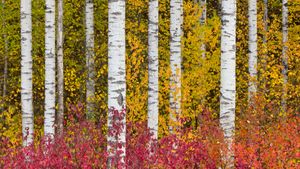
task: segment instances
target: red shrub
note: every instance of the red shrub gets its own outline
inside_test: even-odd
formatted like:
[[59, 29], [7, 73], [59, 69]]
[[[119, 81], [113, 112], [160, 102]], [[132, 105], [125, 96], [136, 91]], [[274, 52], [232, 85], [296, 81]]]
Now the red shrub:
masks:
[[[202, 168], [213, 169], [222, 166], [220, 154], [220, 150], [224, 148], [222, 133], [219, 127], [217, 119], [212, 119], [209, 112], [205, 111], [202, 115], [200, 125], [197, 130], [186, 128], [178, 129], [178, 133], [166, 136], [157, 140], [150, 140], [151, 136], [145, 122], [134, 124], [128, 123], [126, 127], [127, 131], [126, 136], [126, 168], [171, 168]], [[0, 151], [0, 168], [80, 168], [106, 168], [106, 163], [108, 155], [106, 149], [107, 145], [105, 128], [85, 120], [82, 105], [70, 107], [71, 112], [68, 113], [68, 119], [65, 123], [66, 127], [62, 138], [58, 136], [52, 141], [45, 139], [26, 148], [9, 149], [6, 145], [10, 144], [7, 139], [1, 138]], [[299, 151], [300, 147], [299, 128], [299, 117], [290, 117], [278, 122], [274, 121], [266, 122], [258, 112], [243, 117], [238, 120], [234, 146], [235, 150], [235, 154], [236, 168], [299, 168]], [[120, 113], [115, 112], [116, 119], [120, 117]], [[121, 168], [118, 164], [114, 167]], [[121, 127], [115, 127], [120, 131]]]

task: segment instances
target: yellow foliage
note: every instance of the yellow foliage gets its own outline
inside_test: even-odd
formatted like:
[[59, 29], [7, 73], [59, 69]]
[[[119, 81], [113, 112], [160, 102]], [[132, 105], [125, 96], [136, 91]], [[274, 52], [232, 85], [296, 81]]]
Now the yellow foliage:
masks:
[[21, 114], [14, 114], [15, 111], [16, 113], [15, 107], [11, 106], [9, 107], [8, 107], [6, 111], [3, 111], [0, 115], [1, 122], [0, 125], [0, 137], [9, 138], [10, 142], [13, 144], [10, 144], [14, 147], [19, 146], [22, 142], [21, 143], [22, 137], [22, 132], [21, 128], [22, 128], [21, 122], [22, 124], [21, 118]]

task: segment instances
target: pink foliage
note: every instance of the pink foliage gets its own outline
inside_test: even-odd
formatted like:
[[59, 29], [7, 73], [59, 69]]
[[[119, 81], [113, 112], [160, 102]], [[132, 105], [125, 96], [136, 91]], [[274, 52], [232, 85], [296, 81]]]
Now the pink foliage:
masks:
[[[178, 129], [178, 133], [165, 136], [157, 140], [151, 140], [151, 135], [144, 121], [134, 124], [126, 123], [126, 157], [125, 164], [119, 163], [117, 159], [122, 152], [117, 151], [113, 164], [115, 168], [121, 168], [123, 164], [127, 168], [137, 169], [142, 168], [164, 168], [168, 169], [179, 168], [203, 168], [212, 169], [217, 168], [222, 165], [220, 150], [226, 147], [223, 141], [221, 129], [219, 129], [218, 120], [211, 118], [210, 112], [204, 111], [201, 118], [201, 123], [196, 130], [185, 127]], [[106, 131], [104, 127], [99, 124], [105, 124], [105, 120], [97, 125], [93, 122], [85, 120], [83, 105], [69, 106], [68, 119], [65, 123], [65, 128], [64, 133], [61, 137], [57, 135], [54, 141], [44, 138], [39, 142], [27, 147], [20, 147], [15, 149], [9, 148], [9, 140], [0, 137], [0, 168], [18, 168], [22, 169], [49, 168], [81, 168], [85, 169], [94, 168], [106, 168], [108, 156], [107, 149]], [[266, 126], [249, 123], [247, 121], [263, 121], [254, 117], [247, 117], [238, 123], [236, 138], [234, 143], [235, 153], [236, 168], [246, 169], [249, 168], [280, 168], [283, 166], [290, 168], [295, 168], [299, 167], [297, 160], [299, 160], [299, 118], [295, 117], [285, 121], [273, 123], [269, 126]], [[123, 128], [119, 121], [124, 117], [124, 112], [114, 111], [114, 130], [110, 130], [110, 134], [117, 136]], [[120, 145], [117, 141], [114, 146], [119, 147]], [[185, 123], [184, 119], [181, 123]]]

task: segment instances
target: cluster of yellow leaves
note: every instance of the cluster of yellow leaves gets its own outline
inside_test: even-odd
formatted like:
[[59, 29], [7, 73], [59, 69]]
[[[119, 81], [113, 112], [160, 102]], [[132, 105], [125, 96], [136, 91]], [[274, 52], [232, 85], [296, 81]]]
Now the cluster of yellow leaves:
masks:
[[9, 138], [11, 143], [12, 143], [11, 146], [16, 146], [20, 144], [21, 142], [22, 136], [21, 123], [21, 114], [16, 114], [14, 113], [18, 111], [14, 107], [10, 106], [12, 107], [8, 107], [7, 110], [3, 111], [2, 112], [0, 115], [0, 137], [5, 138]]

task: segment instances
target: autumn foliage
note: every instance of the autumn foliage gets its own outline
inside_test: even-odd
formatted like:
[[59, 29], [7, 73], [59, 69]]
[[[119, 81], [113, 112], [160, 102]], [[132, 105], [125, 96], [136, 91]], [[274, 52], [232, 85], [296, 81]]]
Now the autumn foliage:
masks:
[[[221, 20], [220, 1], [207, 1], [207, 19], [205, 25], [200, 25], [199, 20], [202, 10], [193, 0], [184, 0], [184, 18], [182, 44], [182, 112], [176, 133], [170, 134], [168, 129], [170, 110], [169, 98], [170, 94], [170, 45], [170, 0], [159, 0], [159, 140], [152, 140], [146, 125], [147, 116], [148, 66], [147, 48], [148, 38], [148, 0], [126, 0], [126, 82], [127, 86], [126, 97], [127, 142], [126, 147], [126, 168], [210, 168], [225, 167], [227, 163], [221, 160], [221, 151], [226, 151], [221, 130], [219, 126], [220, 70], [220, 36]], [[20, 56], [20, 0], [5, 0], [6, 5], [0, 7], [1, 17], [7, 24], [1, 24], [1, 34], [6, 34], [9, 43], [7, 47], [8, 67], [7, 96], [0, 95], [0, 168], [106, 168], [107, 148], [107, 76], [108, 70], [107, 43], [108, 11], [107, 0], [94, 0], [95, 14], [95, 58], [96, 82], [95, 101], [96, 109], [94, 122], [85, 121], [86, 70], [85, 65], [85, 53], [84, 0], [64, 0], [64, 91], [66, 112], [65, 113], [64, 132], [62, 136], [57, 135], [51, 142], [43, 137], [44, 109], [44, 51], [45, 1], [32, 1], [32, 10], [33, 38], [32, 42], [33, 70], [34, 132], [34, 145], [22, 149], [21, 117]], [[248, 107], [248, 84], [249, 80], [248, 65], [248, 0], [237, 0], [237, 48], [236, 59], [237, 72], [236, 127], [234, 144], [236, 168], [296, 168], [300, 168], [300, 129], [299, 125], [300, 85], [300, 0], [290, 0], [288, 4], [289, 12], [288, 73], [289, 79], [287, 83], [288, 93], [287, 103], [288, 111], [282, 112], [280, 106], [282, 91], [282, 33], [281, 0], [268, 0], [268, 32], [264, 32], [263, 16], [264, 10], [263, 1], [258, 1], [258, 83], [258, 96], [254, 107]], [[1, 58], [5, 53], [5, 37], [0, 35], [0, 52]], [[204, 42], [206, 46], [206, 57], [203, 58], [199, 47]], [[4, 60], [0, 58], [0, 67], [4, 68]], [[262, 36], [266, 36], [267, 43], [263, 45]], [[3, 81], [1, 80], [1, 92], [3, 87]], [[4, 76], [1, 68], [0, 77]]]
[[[213, 118], [211, 112], [203, 110], [199, 127], [195, 129], [187, 127], [188, 119], [181, 119], [183, 126], [177, 129], [177, 132], [163, 137], [158, 140], [151, 140], [151, 135], [144, 122], [132, 123], [127, 123], [126, 164], [126, 168], [206, 168], [210, 169], [226, 166], [226, 161], [222, 161], [220, 150], [226, 151], [221, 131], [219, 127], [217, 118]], [[96, 123], [85, 120], [83, 106], [81, 104], [70, 106], [67, 120], [65, 122], [66, 128], [62, 136], [57, 135], [55, 139], [51, 141], [44, 138], [30, 146], [25, 148], [19, 147], [14, 148], [7, 139], [1, 137], [0, 157], [0, 168], [7, 168], [106, 168], [108, 154], [106, 150], [106, 130], [102, 123]], [[286, 117], [285, 120], [278, 120], [266, 118], [261, 111], [253, 110], [239, 120], [236, 133], [236, 137], [234, 145], [235, 151], [235, 161], [236, 168], [246, 169], [247, 168], [298, 168], [300, 155], [299, 121], [299, 117], [295, 116]], [[121, 114], [115, 113], [116, 118]], [[122, 164], [115, 165], [116, 169]]]

